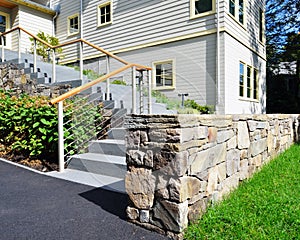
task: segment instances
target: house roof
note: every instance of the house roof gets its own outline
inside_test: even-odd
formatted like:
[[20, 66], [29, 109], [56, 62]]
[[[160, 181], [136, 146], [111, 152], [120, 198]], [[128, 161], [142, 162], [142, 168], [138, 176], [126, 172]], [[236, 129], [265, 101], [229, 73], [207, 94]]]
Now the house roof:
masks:
[[8, 8], [13, 8], [19, 5], [27, 6], [28, 7], [51, 15], [55, 15], [56, 11], [48, 7], [34, 2], [29, 0], [1, 0], [0, 5], [0, 6]]

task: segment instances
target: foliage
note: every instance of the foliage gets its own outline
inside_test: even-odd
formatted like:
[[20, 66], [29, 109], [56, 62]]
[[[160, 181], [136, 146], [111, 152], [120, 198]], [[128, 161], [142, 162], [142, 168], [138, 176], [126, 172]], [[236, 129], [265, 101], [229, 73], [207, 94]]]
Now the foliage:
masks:
[[265, 15], [266, 27], [267, 58], [267, 64], [268, 68], [276, 68], [276, 67], [280, 61], [280, 55], [283, 51], [283, 47], [286, 43], [289, 34], [296, 33], [300, 32], [300, 0], [288, 1], [290, 0], [267, 0], [266, 3], [266, 11]]
[[[30, 96], [23, 94], [18, 97], [12, 95], [8, 92], [0, 91], [0, 143], [12, 149], [14, 153], [21, 154], [32, 158], [41, 156], [47, 158], [56, 158], [58, 150], [58, 127], [57, 108], [49, 103], [49, 98], [38, 96]], [[99, 121], [101, 116], [99, 112], [99, 107], [86, 103], [82, 109], [74, 114], [74, 100], [66, 101], [66, 105], [64, 114], [65, 130], [65, 146], [70, 153], [75, 153], [84, 148], [91, 134], [96, 134], [95, 121]]]
[[152, 97], [156, 98], [156, 101], [160, 103], [166, 104], [168, 110], [169, 109], [173, 109], [177, 110], [180, 114], [197, 114], [201, 113], [202, 114], [206, 114], [211, 113], [211, 108], [208, 106], [202, 106], [197, 103], [193, 100], [188, 99], [184, 101], [184, 108], [182, 108], [181, 104], [182, 104], [180, 100], [174, 100], [170, 99], [164, 94], [159, 91], [152, 91]]
[[[55, 46], [59, 45], [59, 41], [58, 38], [55, 37], [45, 33], [41, 31], [39, 31], [36, 36], [49, 44], [53, 46]], [[39, 41], [36, 41], [36, 47], [37, 45], [36, 52], [37, 50], [37, 55], [42, 56], [43, 60], [47, 62], [49, 55], [47, 54], [51, 54], [48, 47]], [[31, 53], [35, 52], [34, 51], [34, 38], [30, 38], [31, 43], [32, 41]], [[61, 54], [63, 50], [61, 49], [63, 48], [57, 48], [55, 50], [57, 54]]]
[[223, 201], [209, 208], [200, 220], [189, 226], [185, 234], [185, 239], [284, 239], [300, 239], [300, 227], [300, 167], [299, 163], [300, 145], [294, 145], [288, 150], [269, 163], [262, 168], [261, 172], [256, 173], [251, 179], [243, 183]]
[[125, 81], [123, 80], [115, 79], [117, 80], [114, 80], [110, 83], [112, 84], [121, 85], [125, 85], [123, 86], [127, 85]]

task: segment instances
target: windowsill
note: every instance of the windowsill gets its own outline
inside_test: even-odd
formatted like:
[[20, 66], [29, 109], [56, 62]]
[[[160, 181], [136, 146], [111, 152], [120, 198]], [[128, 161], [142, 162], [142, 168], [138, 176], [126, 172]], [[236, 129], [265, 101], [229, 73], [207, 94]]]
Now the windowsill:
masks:
[[241, 97], [239, 97], [239, 100], [242, 101], [250, 102], [259, 103], [259, 100], [251, 98]]
[[175, 87], [173, 86], [164, 86], [160, 87], [153, 87], [153, 90], [175, 90]]
[[70, 35], [70, 32], [67, 36], [67, 37], [71, 37], [75, 36], [79, 34], [79, 32], [75, 32], [77, 33], [71, 33]]
[[207, 16], [216, 14], [216, 11], [214, 10], [212, 11], [206, 12], [199, 14], [195, 15], [194, 14], [192, 15], [191, 13], [190, 18], [191, 20], [196, 19]]
[[98, 24], [97, 27], [98, 28], [104, 27], [112, 24], [112, 21], [109, 22], [101, 24]]
[[246, 27], [246, 19], [244, 19], [244, 24], [240, 23], [238, 19], [229, 12], [228, 11], [228, 15], [238, 24], [239, 24], [240, 28], [241, 27], [246, 31], [247, 30]]

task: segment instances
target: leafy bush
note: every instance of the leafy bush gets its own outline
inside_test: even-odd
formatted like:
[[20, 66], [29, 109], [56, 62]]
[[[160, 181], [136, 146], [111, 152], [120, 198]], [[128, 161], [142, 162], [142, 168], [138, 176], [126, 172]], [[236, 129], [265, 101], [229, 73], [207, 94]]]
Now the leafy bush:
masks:
[[169, 109], [175, 109], [181, 114], [195, 114], [199, 113], [203, 114], [207, 114], [211, 113], [211, 107], [207, 106], [202, 106], [197, 103], [193, 100], [188, 99], [184, 101], [184, 108], [181, 107], [181, 101], [179, 100], [174, 100], [170, 99], [164, 94], [158, 91], [152, 91], [152, 97], [155, 97], [157, 102], [166, 104], [168, 110]]
[[[53, 46], [55, 46], [59, 45], [59, 41], [58, 38], [51, 36], [50, 35], [40, 31], [36, 36]], [[36, 43], [37, 49], [36, 47], [37, 55], [42, 56], [44, 61], [46, 61], [48, 60], [49, 48], [41, 42], [37, 41]], [[34, 38], [29, 38], [32, 43], [31, 52], [32, 54], [34, 51]], [[58, 48], [54, 50], [57, 52], [55, 53], [61, 54], [63, 50], [61, 49], [63, 48]]]
[[[12, 95], [8, 92], [0, 91], [0, 143], [10, 148], [15, 153], [30, 157], [35, 157], [56, 158], [58, 150], [58, 125], [57, 108], [49, 103], [49, 98], [38, 96], [29, 96], [25, 94], [18, 97]], [[65, 101], [66, 106], [64, 114], [65, 146], [70, 155], [76, 153], [81, 149], [84, 149], [87, 144], [89, 139], [92, 134], [96, 135], [95, 121], [101, 121], [101, 116], [99, 112], [99, 107], [85, 102], [81, 110], [74, 113], [74, 100]]]
[[110, 83], [112, 84], [121, 85], [125, 85], [123, 86], [127, 85], [125, 81], [123, 80], [115, 79], [117, 80], [114, 80]]

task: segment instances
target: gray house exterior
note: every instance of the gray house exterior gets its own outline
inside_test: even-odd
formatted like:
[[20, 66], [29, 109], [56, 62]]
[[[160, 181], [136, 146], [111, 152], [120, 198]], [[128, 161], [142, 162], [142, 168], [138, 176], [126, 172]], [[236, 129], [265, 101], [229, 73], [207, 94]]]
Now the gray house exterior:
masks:
[[[58, 37], [61, 43], [81, 38], [114, 53], [130, 62], [134, 62], [153, 67], [152, 76], [153, 89], [161, 91], [171, 98], [179, 98], [177, 94], [188, 93], [188, 99], [193, 99], [200, 104], [214, 106], [217, 113], [222, 114], [265, 113], [266, 105], [266, 57], [264, 33], [264, 16], [265, 2], [261, 0], [125, 0], [56, 0], [42, 1], [6, 0], [0, 2], [0, 15], [6, 19], [6, 30], [18, 25], [35, 34], [40, 30]], [[106, 60], [104, 56], [95, 50], [85, 46], [83, 53], [85, 69], [92, 69], [100, 73], [106, 73]], [[79, 46], [70, 46], [63, 49], [63, 53], [60, 61], [64, 64], [73, 64], [78, 62], [79, 56]], [[7, 38], [6, 48], [17, 49], [17, 34], [13, 33]], [[22, 50], [26, 51], [31, 47], [27, 36], [23, 36]], [[129, 82], [130, 74], [126, 73], [122, 77]], [[118, 67], [117, 63], [112, 62], [112, 68]]]

